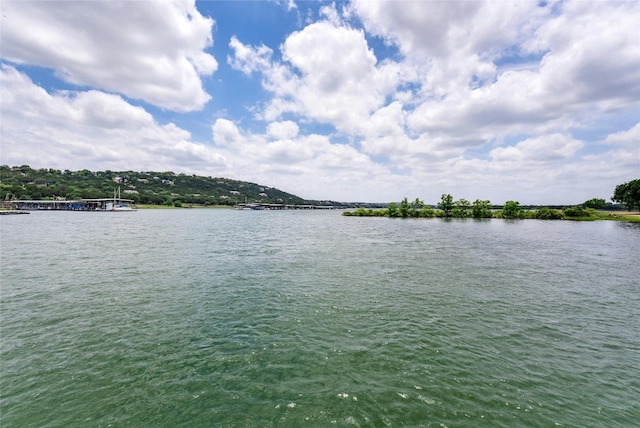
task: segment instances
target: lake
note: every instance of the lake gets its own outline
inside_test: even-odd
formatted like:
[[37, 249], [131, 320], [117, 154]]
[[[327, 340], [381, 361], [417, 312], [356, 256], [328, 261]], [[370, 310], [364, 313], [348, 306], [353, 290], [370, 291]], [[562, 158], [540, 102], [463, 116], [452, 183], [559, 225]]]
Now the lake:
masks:
[[319, 426], [532, 427], [632, 427], [640, 423], [640, 223], [596, 222], [358, 218], [341, 216], [341, 211], [245, 211], [218, 209], [143, 210], [132, 213], [41, 212], [0, 218], [1, 292], [0, 426], [5, 427], [277, 427]]

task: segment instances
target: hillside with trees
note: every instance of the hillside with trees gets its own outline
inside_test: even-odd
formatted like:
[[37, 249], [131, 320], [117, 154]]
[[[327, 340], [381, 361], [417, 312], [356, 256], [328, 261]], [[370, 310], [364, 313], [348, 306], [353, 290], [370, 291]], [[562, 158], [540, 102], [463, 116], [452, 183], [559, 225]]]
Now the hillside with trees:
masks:
[[5, 199], [36, 200], [105, 198], [113, 196], [114, 189], [120, 188], [121, 196], [140, 204], [169, 205], [195, 204], [202, 205], [234, 205], [238, 203], [251, 202], [281, 204], [329, 204], [331, 201], [310, 201], [269, 186], [224, 178], [199, 176], [170, 172], [101, 171], [93, 172], [85, 169], [77, 171], [50, 169], [33, 169], [27, 165], [10, 167], [3, 164], [0, 168], [0, 198]]

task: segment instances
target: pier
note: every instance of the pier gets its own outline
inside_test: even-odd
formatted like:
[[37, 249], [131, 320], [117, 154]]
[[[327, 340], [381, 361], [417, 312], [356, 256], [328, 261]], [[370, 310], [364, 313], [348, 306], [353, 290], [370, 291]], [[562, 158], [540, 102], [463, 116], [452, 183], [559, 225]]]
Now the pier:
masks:
[[27, 214], [31, 213], [28, 211], [14, 210], [10, 210], [0, 209], [0, 215], [12, 215]]
[[325, 210], [332, 209], [336, 209], [336, 206], [326, 205], [301, 205], [281, 204], [259, 203], [241, 203], [236, 205], [236, 209], [247, 210], [309, 210], [320, 209]]
[[42, 210], [53, 211], [115, 211], [114, 207], [125, 205], [133, 204], [134, 200], [119, 198], [99, 198], [95, 199], [61, 200], [14, 200], [6, 202], [11, 210], [28, 211]]

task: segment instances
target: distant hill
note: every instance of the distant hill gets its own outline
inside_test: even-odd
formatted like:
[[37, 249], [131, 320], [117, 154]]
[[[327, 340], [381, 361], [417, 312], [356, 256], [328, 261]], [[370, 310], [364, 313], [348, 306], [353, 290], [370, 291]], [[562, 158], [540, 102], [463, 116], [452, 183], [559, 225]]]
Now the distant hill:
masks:
[[329, 201], [311, 201], [269, 186], [224, 178], [179, 174], [168, 171], [162, 172], [102, 171], [93, 172], [85, 169], [77, 171], [50, 169], [33, 169], [25, 165], [12, 167], [3, 164], [0, 168], [0, 199], [8, 198], [27, 200], [67, 198], [65, 199], [99, 198], [112, 197], [115, 188], [120, 188], [121, 196], [142, 204], [171, 205], [178, 201], [184, 204], [217, 205], [233, 205], [238, 203], [249, 202], [320, 205], [333, 203]]

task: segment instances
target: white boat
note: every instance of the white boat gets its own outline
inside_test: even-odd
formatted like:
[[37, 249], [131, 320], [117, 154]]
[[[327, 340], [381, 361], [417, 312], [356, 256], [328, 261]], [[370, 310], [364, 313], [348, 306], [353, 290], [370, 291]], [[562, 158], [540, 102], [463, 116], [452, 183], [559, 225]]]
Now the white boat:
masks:
[[108, 211], [136, 211], [136, 209], [131, 207], [127, 204], [119, 203], [120, 204], [107, 203], [106, 206], [105, 210]]
[[114, 194], [113, 201], [106, 203], [104, 211], [138, 211], [132, 207], [129, 203], [124, 201], [130, 201], [128, 200], [123, 200], [120, 196], [120, 188], [118, 188], [117, 191], [114, 188]]

